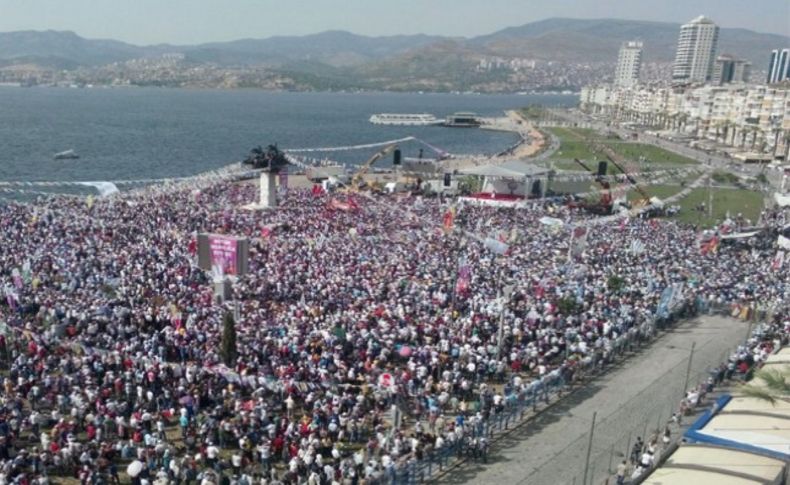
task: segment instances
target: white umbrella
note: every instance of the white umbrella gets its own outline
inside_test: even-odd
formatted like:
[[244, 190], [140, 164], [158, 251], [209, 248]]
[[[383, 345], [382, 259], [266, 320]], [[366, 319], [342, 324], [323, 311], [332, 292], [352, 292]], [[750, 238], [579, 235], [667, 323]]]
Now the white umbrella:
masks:
[[127, 475], [133, 478], [138, 476], [143, 471], [144, 465], [141, 461], [135, 460], [128, 465], [127, 470]]

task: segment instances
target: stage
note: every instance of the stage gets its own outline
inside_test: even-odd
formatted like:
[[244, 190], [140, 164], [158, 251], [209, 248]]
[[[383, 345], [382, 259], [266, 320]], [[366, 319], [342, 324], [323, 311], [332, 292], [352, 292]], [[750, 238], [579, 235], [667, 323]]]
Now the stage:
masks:
[[528, 199], [526, 197], [518, 195], [493, 193], [485, 192], [480, 192], [469, 196], [459, 197], [459, 202], [467, 204], [483, 206], [504, 207], [523, 207]]

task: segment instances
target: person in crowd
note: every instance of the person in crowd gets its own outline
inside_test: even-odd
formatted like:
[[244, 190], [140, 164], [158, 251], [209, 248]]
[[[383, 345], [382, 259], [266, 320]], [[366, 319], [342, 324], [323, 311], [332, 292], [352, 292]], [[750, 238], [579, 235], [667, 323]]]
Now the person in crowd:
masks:
[[[762, 307], [770, 327], [764, 337], [750, 341], [721, 376], [729, 379], [746, 364], [750, 366], [787, 339], [788, 271], [770, 271], [776, 250], [700, 249], [696, 231], [677, 222], [640, 219], [609, 222], [560, 203], [540, 201], [517, 210], [463, 205], [451, 222], [442, 224], [447, 205], [413, 196], [355, 196], [289, 189], [278, 209], [262, 213], [242, 209], [256, 195], [254, 186], [210, 179], [206, 182], [144, 189], [97, 200], [88, 207], [82, 199], [62, 197], [0, 206], [0, 354], [5, 370], [0, 398], [0, 468], [8, 481], [70, 474], [86, 482], [117, 480], [119, 467], [141, 464], [136, 480], [160, 483], [244, 483], [259, 477], [259, 483], [355, 483], [386, 479], [407, 463], [459, 442], [474, 443], [484, 461], [487, 453], [486, 423], [529, 396], [546, 399], [551, 388], [607, 361], [618, 348], [655, 332], [654, 323], [671, 312], [692, 312], [698, 303]], [[251, 239], [249, 273], [234, 279], [231, 304], [214, 301], [211, 276], [196, 266], [195, 234], [204, 232], [243, 236]], [[229, 358], [222, 349], [224, 317], [235, 312], [235, 350]], [[571, 226], [590, 225], [584, 244], [570, 242]], [[408, 415], [411, 425], [394, 426], [393, 407]], [[562, 220], [565, 228], [547, 228], [539, 221], [547, 215]], [[681, 286], [667, 309], [661, 293]], [[635, 464], [645, 457], [641, 441], [630, 456]], [[637, 238], [645, 246], [638, 255], [627, 249]], [[763, 218], [781, 224], [786, 219], [771, 213]], [[490, 238], [506, 250], [491, 252]], [[506, 300], [502, 298], [503, 285], [513, 286]]]

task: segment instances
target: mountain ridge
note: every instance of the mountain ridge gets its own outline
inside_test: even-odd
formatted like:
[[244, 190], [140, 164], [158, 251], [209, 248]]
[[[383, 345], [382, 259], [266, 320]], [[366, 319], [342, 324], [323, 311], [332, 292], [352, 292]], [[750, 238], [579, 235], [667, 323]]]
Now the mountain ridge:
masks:
[[[0, 59], [10, 60], [16, 57], [48, 57], [61, 59], [85, 66], [93, 66], [111, 62], [120, 62], [134, 58], [154, 56], [169, 52], [179, 52], [201, 61], [222, 63], [275, 64], [290, 60], [320, 60], [324, 57], [331, 58], [334, 53], [354, 54], [360, 62], [374, 61], [449, 40], [457, 42], [466, 49], [477, 50], [479, 54], [562, 59], [588, 59], [592, 62], [604, 62], [611, 59], [622, 41], [637, 38], [645, 41], [645, 60], [671, 60], [680, 25], [666, 22], [606, 18], [584, 19], [554, 17], [518, 26], [511, 26], [489, 34], [467, 38], [423, 34], [380, 36], [367, 36], [341, 30], [330, 30], [302, 36], [275, 36], [186, 45], [167, 44], [137, 45], [111, 39], [87, 39], [73, 32], [56, 30], [0, 32]], [[734, 53], [753, 62], [767, 60], [769, 53], [764, 51], [768, 45], [779, 47], [790, 43], [790, 37], [738, 28], [721, 28], [719, 53]], [[552, 45], [568, 47], [551, 49]]]
[[[673, 61], [680, 24], [607, 18], [581, 19], [554, 17], [469, 38], [426, 35], [364, 36], [341, 30], [331, 30], [303, 36], [276, 36], [187, 45], [160, 44], [140, 46], [109, 39], [86, 39], [70, 31], [21, 31], [0, 33], [0, 70], [18, 64], [47, 68], [56, 71], [80, 72], [104, 70], [101, 76], [72, 75], [72, 81], [88, 83], [119, 79], [156, 85], [194, 85], [199, 80], [188, 78], [187, 69], [202, 66], [215, 71], [213, 85], [256, 85], [256, 72], [289, 78], [276, 85], [294, 89], [465, 90], [517, 91], [541, 88], [574, 89], [586, 83], [604, 81], [609, 78], [622, 41], [637, 39], [644, 41], [644, 63], [657, 65], [649, 76], [666, 76], [666, 66]], [[766, 68], [771, 50], [790, 45], [790, 37], [738, 28], [721, 28], [717, 53], [734, 55], [749, 60], [756, 72]], [[122, 64], [133, 60], [162, 58], [164, 54], [179, 54], [183, 60], [181, 76], [166, 71], [180, 66], [171, 64], [158, 71], [152, 63]], [[126, 76], [136, 68], [137, 74]]]

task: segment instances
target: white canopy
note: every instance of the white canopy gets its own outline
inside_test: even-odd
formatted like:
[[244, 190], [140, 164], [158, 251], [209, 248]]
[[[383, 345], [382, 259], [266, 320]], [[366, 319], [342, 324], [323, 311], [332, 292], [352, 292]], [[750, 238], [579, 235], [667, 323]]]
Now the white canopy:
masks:
[[461, 174], [491, 177], [513, 178], [540, 177], [549, 173], [550, 169], [518, 160], [511, 160], [500, 164], [496, 164], [473, 167], [459, 170]]

